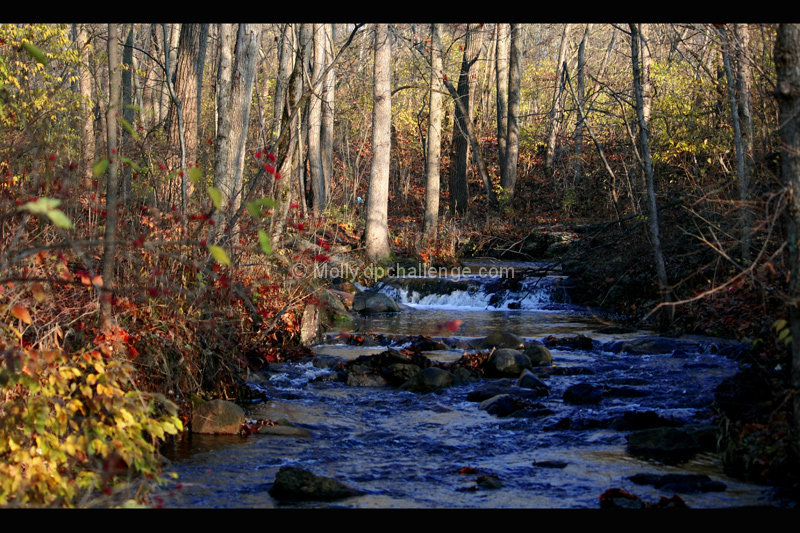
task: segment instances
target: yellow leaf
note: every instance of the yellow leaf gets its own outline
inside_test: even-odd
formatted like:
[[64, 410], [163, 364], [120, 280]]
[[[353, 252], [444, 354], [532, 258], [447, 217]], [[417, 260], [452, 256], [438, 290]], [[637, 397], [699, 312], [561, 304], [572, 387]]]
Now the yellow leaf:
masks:
[[207, 189], [208, 194], [217, 210], [221, 209], [222, 194], [216, 187], [210, 186]]
[[46, 293], [42, 284], [36, 281], [31, 287], [31, 291], [36, 301], [40, 303], [46, 299]]
[[26, 324], [31, 325], [32, 321], [31, 317], [27, 309], [23, 306], [19, 305], [15, 305], [11, 310], [12, 315], [20, 320]]
[[219, 246], [213, 245], [207, 245], [208, 248], [214, 259], [219, 263], [227, 266], [231, 266], [231, 262], [227, 254], [223, 248]]

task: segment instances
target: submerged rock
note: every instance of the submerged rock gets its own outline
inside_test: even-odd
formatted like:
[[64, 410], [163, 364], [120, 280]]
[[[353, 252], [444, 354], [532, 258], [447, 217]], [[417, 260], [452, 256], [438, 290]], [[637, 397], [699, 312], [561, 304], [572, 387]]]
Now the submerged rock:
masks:
[[524, 341], [518, 336], [509, 332], [495, 332], [484, 338], [469, 342], [471, 346], [477, 349], [508, 348], [518, 350], [522, 350], [526, 347]]
[[635, 431], [627, 435], [627, 450], [632, 455], [643, 458], [656, 460], [666, 464], [678, 464], [687, 461], [700, 452], [707, 451], [716, 451], [716, 429], [713, 425], [700, 425], [689, 425], [681, 427], [660, 427]]
[[523, 353], [530, 360], [532, 367], [547, 366], [552, 365], [553, 359], [552, 354], [548, 348], [543, 345], [537, 344], [531, 344], [525, 348]]
[[215, 399], [206, 402], [194, 408], [191, 423], [191, 429], [193, 433], [210, 434], [224, 434], [235, 435], [239, 433], [245, 420], [245, 414], [243, 409], [235, 403], [219, 399]]
[[602, 388], [588, 383], [581, 383], [568, 387], [564, 393], [563, 398], [566, 402], [577, 405], [592, 404], [597, 404], [602, 400], [604, 392]]
[[717, 492], [726, 490], [726, 485], [721, 482], [712, 480], [709, 476], [702, 474], [681, 474], [677, 473], [663, 474], [657, 474], [641, 473], [628, 477], [632, 482], [638, 485], [649, 485], [667, 492], [680, 493]]
[[270, 495], [277, 500], [298, 501], [331, 501], [360, 495], [364, 492], [355, 490], [334, 479], [317, 475], [297, 467], [283, 466], [277, 473], [273, 486], [269, 491]]

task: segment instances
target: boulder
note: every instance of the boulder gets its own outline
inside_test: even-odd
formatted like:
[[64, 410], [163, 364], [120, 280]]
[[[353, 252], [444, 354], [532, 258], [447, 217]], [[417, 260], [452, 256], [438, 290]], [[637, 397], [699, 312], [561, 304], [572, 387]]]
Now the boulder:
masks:
[[390, 297], [380, 292], [367, 290], [354, 294], [352, 309], [360, 313], [365, 314], [395, 312], [401, 311], [399, 305]]
[[323, 327], [321, 317], [322, 313], [320, 307], [316, 305], [310, 304], [305, 306], [302, 314], [300, 328], [300, 337], [301, 343], [305, 346], [309, 346], [320, 343], [324, 338]]
[[388, 381], [390, 385], [398, 386], [403, 384], [417, 374], [421, 369], [418, 365], [407, 363], [395, 363], [389, 365], [381, 370], [381, 375]]
[[332, 478], [319, 476], [297, 467], [284, 466], [278, 471], [273, 485], [269, 492], [272, 497], [280, 501], [332, 501], [360, 495], [362, 492], [355, 490]]
[[525, 368], [520, 375], [517, 381], [517, 386], [521, 388], [530, 389], [539, 392], [544, 396], [549, 395], [549, 387], [529, 370]]
[[470, 344], [473, 348], [480, 349], [505, 348], [509, 348], [517, 350], [523, 350], [525, 346], [524, 342], [521, 338], [514, 334], [509, 332], [495, 332], [484, 338], [470, 342]]
[[311, 432], [304, 428], [298, 427], [284, 421], [280, 421], [274, 425], [267, 425], [261, 426], [258, 430], [258, 434], [269, 435], [293, 437], [308, 439], [312, 437]]
[[521, 351], [509, 348], [502, 348], [494, 351], [486, 362], [485, 367], [486, 374], [493, 377], [502, 376], [519, 376], [523, 370], [531, 367], [530, 359], [524, 355]]
[[533, 344], [526, 347], [523, 353], [528, 357], [533, 367], [542, 366], [548, 366], [552, 364], [553, 358], [549, 349], [543, 345], [537, 344]]
[[500, 394], [485, 400], [479, 404], [479, 409], [487, 411], [487, 413], [500, 417], [505, 417], [525, 407], [525, 405], [511, 395], [509, 394]]
[[418, 372], [411, 378], [401, 385], [401, 389], [413, 392], [429, 392], [437, 389], [451, 386], [454, 382], [452, 374], [446, 370], [438, 367], [428, 367]]
[[191, 429], [193, 433], [212, 434], [228, 434], [235, 435], [239, 433], [245, 420], [245, 414], [242, 408], [235, 403], [219, 399], [215, 399], [206, 402], [195, 407], [193, 411], [191, 423]]
[[661, 474], [640, 473], [629, 477], [632, 482], [638, 485], [650, 485], [665, 492], [680, 493], [717, 492], [726, 490], [726, 485], [721, 482], [712, 480], [708, 475], [702, 474], [683, 474], [679, 473]]
[[592, 404], [597, 404], [603, 399], [603, 388], [587, 383], [580, 383], [569, 387], [568, 387], [564, 393], [563, 398], [566, 402], [577, 405]]
[[699, 452], [716, 450], [716, 428], [712, 425], [700, 425], [689, 425], [681, 427], [659, 427], [631, 432], [627, 437], [627, 451], [634, 456], [659, 461], [666, 464], [679, 464], [689, 460]]
[[498, 395], [509, 394], [519, 399], [530, 400], [536, 400], [543, 396], [545, 391], [538, 389], [534, 389], [522, 388], [515, 385], [513, 380], [507, 379], [504, 379], [493, 382], [489, 382], [482, 385], [467, 394], [467, 400], [473, 402], [481, 402]]

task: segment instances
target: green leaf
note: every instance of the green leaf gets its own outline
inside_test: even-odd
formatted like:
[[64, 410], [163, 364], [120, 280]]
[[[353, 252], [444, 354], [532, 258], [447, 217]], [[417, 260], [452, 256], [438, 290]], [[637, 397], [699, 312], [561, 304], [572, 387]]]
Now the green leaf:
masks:
[[784, 319], [779, 319], [774, 322], [773, 327], [776, 331], [779, 331], [785, 328], [788, 322]]
[[246, 203], [246, 209], [249, 214], [255, 218], [261, 217], [263, 213], [261, 209], [258, 201], [251, 201]]
[[19, 207], [19, 209], [26, 210], [34, 214], [44, 215], [49, 211], [56, 208], [61, 204], [61, 200], [53, 198], [42, 197], [34, 201], [28, 202]]
[[140, 114], [141, 110], [138, 106], [130, 104], [127, 104], [123, 106], [126, 109], [132, 110]]
[[118, 115], [117, 120], [131, 136], [133, 138], [138, 140], [138, 136], [137, 134], [129, 122], [124, 118]]
[[202, 176], [202, 170], [197, 167], [191, 167], [188, 171], [188, 176], [191, 181], [196, 185], [198, 185], [199, 181]]
[[93, 167], [93, 174], [96, 178], [102, 176], [105, 172], [109, 165], [109, 161], [107, 158], [103, 158], [95, 163]]
[[120, 160], [124, 163], [126, 163], [130, 165], [134, 170], [138, 172], [140, 169], [136, 163], [130, 159], [126, 157], [122, 156], [120, 156]]
[[790, 331], [788, 328], [786, 328], [781, 330], [778, 336], [778, 340], [781, 340], [785, 338], [789, 335]]
[[216, 187], [210, 186], [207, 188], [207, 192], [212, 201], [212, 202], [218, 211], [221, 207], [222, 195], [220, 191]]
[[209, 244], [207, 246], [214, 259], [219, 263], [227, 266], [231, 266], [231, 262], [227, 254], [223, 248], [219, 246]]
[[73, 225], [69, 218], [61, 211], [57, 209], [53, 209], [46, 213], [54, 225], [60, 228], [67, 229], [72, 229]]
[[47, 65], [48, 60], [43, 51], [34, 45], [30, 43], [23, 43], [23, 46], [30, 56], [43, 65]]
[[272, 251], [271, 245], [271, 241], [269, 235], [263, 230], [259, 229], [258, 232], [259, 241], [262, 251], [267, 255], [271, 255]]

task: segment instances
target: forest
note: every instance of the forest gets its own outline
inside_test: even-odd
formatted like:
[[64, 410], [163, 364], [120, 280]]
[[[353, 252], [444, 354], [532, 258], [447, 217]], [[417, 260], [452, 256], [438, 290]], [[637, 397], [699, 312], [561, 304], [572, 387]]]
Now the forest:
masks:
[[[654, 333], [665, 338], [721, 338], [747, 347], [736, 352], [737, 387], [725, 407], [716, 403], [717, 451], [727, 473], [741, 480], [799, 491], [800, 476], [800, 258], [797, 241], [800, 222], [800, 25], [748, 23], [573, 23], [536, 24], [129, 23], [0, 24], [0, 507], [157, 506], [174, 474], [164, 466], [163, 449], [191, 433], [193, 412], [209, 401], [254, 402], [249, 377], [310, 356], [330, 332], [351, 340], [371, 333], [359, 329], [358, 295], [404, 269], [456, 269], [477, 258], [508, 262], [545, 261], [566, 278], [570, 303], [591, 309], [607, 324]], [[453, 312], [435, 330], [454, 335], [468, 318]], [[237, 426], [239, 434], [256, 432], [264, 421]]]

